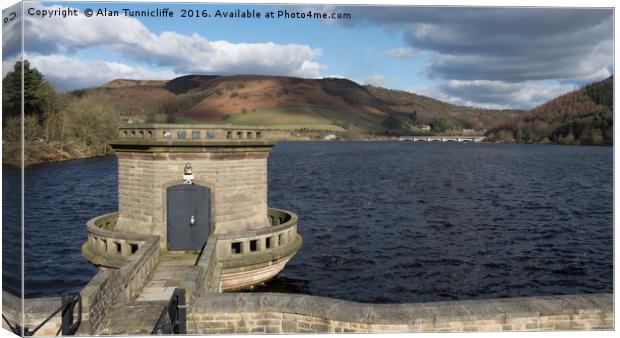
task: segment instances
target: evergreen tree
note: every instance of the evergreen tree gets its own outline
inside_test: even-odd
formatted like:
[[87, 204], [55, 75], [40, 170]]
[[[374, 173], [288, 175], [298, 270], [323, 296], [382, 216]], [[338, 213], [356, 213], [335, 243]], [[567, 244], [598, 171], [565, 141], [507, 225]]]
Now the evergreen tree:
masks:
[[[23, 63], [24, 103], [24, 113], [27, 115], [34, 115], [40, 118], [43, 112], [42, 101], [40, 97], [40, 90], [44, 82], [43, 75], [35, 68], [31, 68], [29, 63], [26, 59]], [[14, 66], [14, 71], [7, 73], [3, 81], [3, 107], [4, 117], [17, 116], [21, 115], [22, 66], [22, 61], [18, 61]]]

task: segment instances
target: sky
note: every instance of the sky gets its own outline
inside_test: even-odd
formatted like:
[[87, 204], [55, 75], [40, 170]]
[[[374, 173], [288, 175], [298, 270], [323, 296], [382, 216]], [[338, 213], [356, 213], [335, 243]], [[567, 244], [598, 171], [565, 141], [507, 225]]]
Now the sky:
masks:
[[[24, 17], [25, 58], [61, 91], [97, 86], [117, 78], [146, 79], [169, 79], [186, 74], [254, 74], [294, 76], [307, 78], [344, 77], [360, 83], [413, 92], [455, 104], [487, 108], [509, 108], [530, 109], [552, 98], [613, 75], [613, 10], [601, 8], [506, 8], [386, 6], [259, 6], [255, 5], [61, 2], [26, 3]], [[19, 19], [3, 27], [3, 76], [10, 70], [19, 53]], [[265, 18], [264, 13], [279, 10], [302, 12], [349, 13], [352, 19], [317, 19]], [[141, 10], [169, 8], [175, 17], [129, 17], [123, 15], [122, 8]], [[28, 14], [28, 8], [49, 10], [70, 8], [80, 10], [77, 17], [44, 17]], [[261, 12], [263, 18], [214, 18], [216, 10], [226, 12], [237, 9]], [[119, 17], [84, 16], [86, 8], [120, 10]], [[205, 11], [212, 17], [181, 17], [183, 9]]]

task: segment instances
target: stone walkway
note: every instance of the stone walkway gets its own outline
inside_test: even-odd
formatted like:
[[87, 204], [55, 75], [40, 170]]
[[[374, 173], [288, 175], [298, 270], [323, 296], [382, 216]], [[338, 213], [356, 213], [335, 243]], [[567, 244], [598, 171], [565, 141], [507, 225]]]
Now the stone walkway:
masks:
[[134, 302], [155, 301], [168, 301], [170, 298], [175, 288], [185, 288], [186, 299], [194, 291], [195, 283], [197, 277], [195, 269], [192, 269], [198, 259], [198, 255], [188, 254], [166, 254], [161, 256], [158, 264], [150, 281], [145, 286]]
[[184, 288], [186, 292], [186, 302], [195, 288], [196, 272], [193, 268], [199, 256], [195, 254], [174, 254], [162, 255], [158, 264], [155, 268], [152, 278], [146, 284], [134, 301], [129, 304], [112, 306], [97, 331], [97, 335], [125, 335], [150, 334], [172, 294], [175, 288]]
[[110, 307], [106, 316], [99, 326], [96, 335], [120, 335], [125, 336], [142, 334], [142, 335], [151, 333], [165, 306], [168, 301], [161, 301], [157, 302], [145, 302], [128, 305]]

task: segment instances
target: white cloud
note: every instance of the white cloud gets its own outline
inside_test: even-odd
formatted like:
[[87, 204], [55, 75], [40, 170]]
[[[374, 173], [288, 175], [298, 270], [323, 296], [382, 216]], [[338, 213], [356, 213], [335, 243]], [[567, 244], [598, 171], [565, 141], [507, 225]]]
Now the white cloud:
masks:
[[372, 75], [361, 80], [360, 82], [365, 85], [371, 85], [379, 87], [385, 87], [388, 85], [389, 81], [382, 75]]
[[495, 109], [504, 109], [513, 108], [530, 109], [558, 96], [578, 88], [576, 85], [568, 83], [557, 83], [546, 81], [530, 81], [514, 83], [488, 80], [449, 80], [435, 86], [425, 86], [410, 88], [408, 91], [458, 105]]
[[135, 67], [120, 63], [97, 60], [84, 60], [75, 58], [71, 58], [63, 55], [32, 55], [27, 58], [34, 67], [44, 74], [47, 79], [60, 89], [66, 90], [71, 89], [99, 86], [114, 79], [122, 78], [139, 79], [167, 80], [175, 77], [179, 75], [171, 71], [156, 71], [140, 67]]
[[[125, 58], [132, 59], [152, 66], [169, 68], [178, 73], [243, 74], [283, 75], [313, 78], [319, 77], [321, 66], [315, 59], [323, 53], [321, 49], [299, 44], [279, 44], [272, 42], [244, 43], [234, 43], [222, 40], [212, 41], [198, 34], [186, 35], [165, 31], [158, 34], [153, 33], [138, 20], [130, 17], [90, 17], [79, 16], [63, 18], [45, 18], [27, 17], [26, 32], [26, 51], [32, 55], [44, 55], [69, 53], [80, 48], [103, 47], [120, 54]], [[59, 8], [58, 5], [47, 8]]]
[[399, 47], [401, 48], [391, 49], [386, 51], [386, 55], [396, 58], [411, 58], [418, 54], [421, 50], [414, 50], [413, 48], [409, 47]]
[[8, 72], [13, 71], [16, 62], [21, 60], [21, 54], [20, 54], [7, 58], [3, 59], [2, 64], [2, 78], [4, 78]]
[[329, 74], [322, 77], [325, 78], [336, 78], [347, 79], [347, 77], [341, 74]]

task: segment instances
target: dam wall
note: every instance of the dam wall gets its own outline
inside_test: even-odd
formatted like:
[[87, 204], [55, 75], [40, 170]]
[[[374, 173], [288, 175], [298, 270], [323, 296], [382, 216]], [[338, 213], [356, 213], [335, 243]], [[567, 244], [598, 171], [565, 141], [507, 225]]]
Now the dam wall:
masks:
[[378, 304], [358, 303], [308, 295], [271, 293], [224, 293], [211, 294], [195, 303], [188, 315], [187, 328], [188, 334], [278, 333], [337, 333], [362, 332], [366, 333], [464, 331], [529, 331], [584, 330], [614, 330], [613, 294], [593, 294], [513, 298], [401, 304]]

